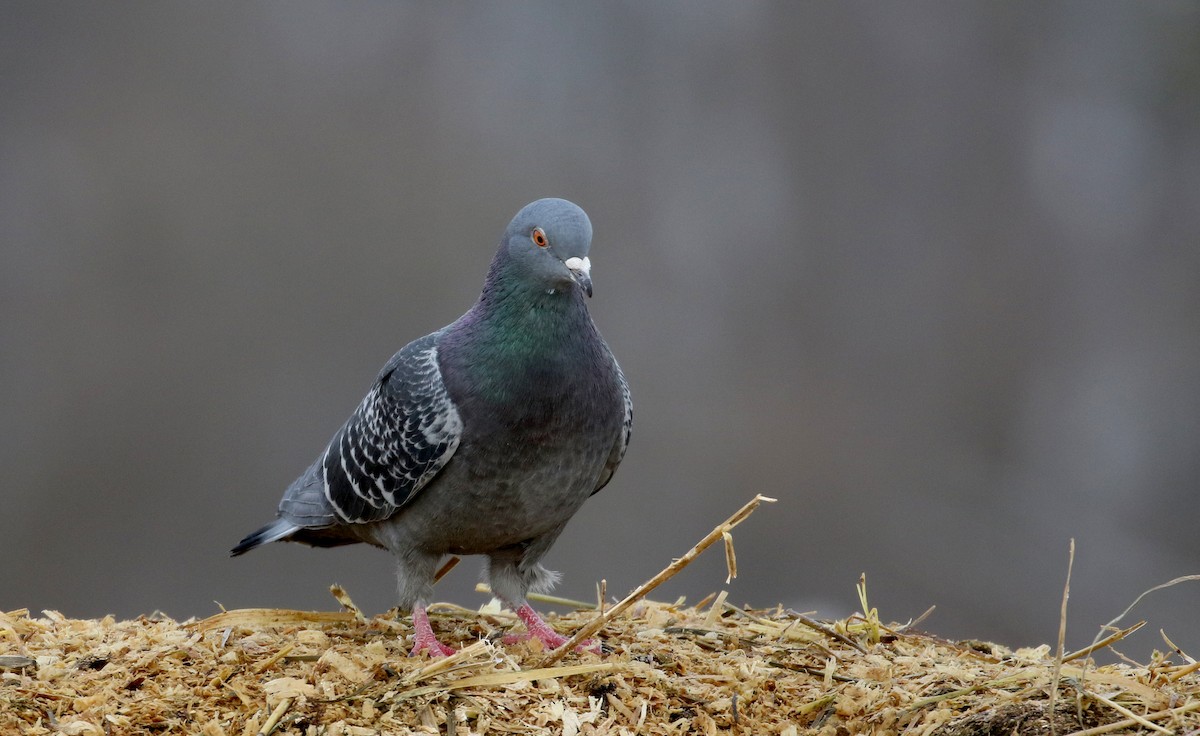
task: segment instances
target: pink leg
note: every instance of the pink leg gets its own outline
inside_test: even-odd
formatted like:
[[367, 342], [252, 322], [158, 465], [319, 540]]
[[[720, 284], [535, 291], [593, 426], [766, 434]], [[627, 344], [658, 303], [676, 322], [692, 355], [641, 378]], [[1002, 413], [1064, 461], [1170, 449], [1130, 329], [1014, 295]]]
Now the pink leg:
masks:
[[[504, 637], [504, 643], [512, 643], [535, 638], [543, 642], [547, 650], [556, 649], [560, 647], [568, 641], [568, 637], [564, 637], [553, 630], [532, 607], [527, 604], [523, 604], [515, 612], [525, 625], [527, 629], [527, 634], [511, 634]], [[586, 640], [579, 645], [578, 649], [584, 649], [599, 654], [601, 649], [594, 640]]]
[[416, 656], [423, 651], [428, 651], [433, 658], [454, 654], [456, 650], [440, 643], [434, 634], [431, 627], [426, 610], [423, 606], [418, 605], [413, 608], [412, 616], [414, 635], [413, 639], [414, 643], [410, 656]]

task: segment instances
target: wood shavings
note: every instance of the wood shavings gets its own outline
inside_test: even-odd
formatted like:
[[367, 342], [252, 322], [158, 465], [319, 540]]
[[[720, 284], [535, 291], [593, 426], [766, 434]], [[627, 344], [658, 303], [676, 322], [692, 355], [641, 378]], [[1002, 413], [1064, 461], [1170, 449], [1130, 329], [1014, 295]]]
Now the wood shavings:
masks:
[[690, 552], [608, 611], [582, 610], [552, 618], [556, 626], [602, 640], [604, 657], [564, 647], [551, 655], [525, 646], [495, 645], [510, 621], [449, 604], [434, 606], [439, 637], [461, 650], [441, 660], [408, 657], [407, 628], [390, 613], [368, 619], [359, 612], [309, 612], [262, 609], [226, 611], [201, 621], [177, 622], [159, 614], [130, 621], [71, 619], [51, 610], [35, 617], [23, 609], [0, 614], [0, 735], [157, 736], [168, 733], [198, 733], [204, 736], [398, 736], [425, 732], [472, 736], [558, 734], [565, 736], [674, 736], [721, 733], [838, 736], [846, 734], [914, 734], [954, 736], [1200, 732], [1200, 665], [1176, 649], [1155, 655], [1149, 666], [1125, 663], [1098, 667], [1082, 658], [1136, 630], [1137, 624], [1072, 655], [1045, 645], [1015, 650], [983, 642], [950, 642], [900, 624], [884, 625], [866, 597], [865, 578], [857, 586], [864, 613], [839, 621], [822, 621], [784, 608], [753, 610], [731, 604], [726, 590], [694, 607], [645, 599], [645, 594], [754, 510], [750, 504]]
[[[986, 660], [969, 647], [908, 631], [871, 645], [872, 627], [833, 637], [822, 632], [853, 631], [844, 621], [820, 621], [815, 629], [784, 609], [742, 611], [737, 615], [712, 617], [713, 605], [699, 609], [643, 600], [629, 615], [610, 620], [601, 634], [610, 654], [571, 653], [562, 665], [538, 668], [540, 653], [521, 647], [500, 648], [485, 639], [496, 633], [485, 620], [464, 611], [438, 619], [445, 640], [460, 644], [475, 641], [453, 657], [439, 660], [407, 657], [407, 644], [378, 619], [317, 619], [298, 624], [285, 612], [242, 620], [288, 621], [281, 625], [205, 627], [196, 622], [83, 620], [6, 614], [15, 638], [0, 639], [0, 656], [32, 661], [38, 666], [0, 670], [0, 734], [153, 735], [196, 731], [207, 736], [342, 734], [398, 734], [453, 728], [459, 734], [610, 734], [763, 733], [767, 734], [916, 733], [962, 736], [992, 733], [1045, 734], [1145, 732], [1148, 722], [1180, 734], [1200, 727], [1200, 674], [1190, 664], [1156, 663], [1156, 671], [1124, 664], [1088, 668], [1085, 686], [1078, 666], [1062, 664], [1058, 705], [1048, 708], [1055, 658], [1046, 646], [1014, 652], [993, 644]], [[578, 627], [596, 613], [578, 612], [559, 617], [563, 629]], [[304, 650], [307, 660], [280, 654]], [[808, 638], [782, 634], [803, 631]]]

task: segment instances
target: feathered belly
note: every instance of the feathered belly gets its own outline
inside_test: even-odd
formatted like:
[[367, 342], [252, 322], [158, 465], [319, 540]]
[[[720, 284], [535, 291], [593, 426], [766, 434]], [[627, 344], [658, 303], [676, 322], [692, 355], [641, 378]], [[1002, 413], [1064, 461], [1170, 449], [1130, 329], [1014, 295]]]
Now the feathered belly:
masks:
[[485, 554], [559, 531], [592, 493], [602, 469], [606, 450], [590, 443], [567, 446], [543, 439], [540, 443], [523, 436], [524, 447], [498, 445], [488, 452], [459, 452], [432, 483], [418, 493], [415, 499], [385, 523], [393, 527], [389, 536], [401, 537], [415, 548], [434, 553]]

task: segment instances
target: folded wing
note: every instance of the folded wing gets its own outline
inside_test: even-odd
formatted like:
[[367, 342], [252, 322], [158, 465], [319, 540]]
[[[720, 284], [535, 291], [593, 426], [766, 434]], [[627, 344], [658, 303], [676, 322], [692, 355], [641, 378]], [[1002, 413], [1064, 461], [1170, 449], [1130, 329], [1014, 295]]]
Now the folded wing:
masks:
[[[364, 523], [386, 519], [402, 507], [447, 464], [459, 444], [463, 427], [460, 415], [445, 387], [437, 359], [437, 332], [408, 345], [388, 361], [374, 385], [343, 427], [337, 433], [314, 469], [318, 471], [325, 499], [340, 523]], [[281, 516], [288, 518], [288, 492], [280, 506]]]

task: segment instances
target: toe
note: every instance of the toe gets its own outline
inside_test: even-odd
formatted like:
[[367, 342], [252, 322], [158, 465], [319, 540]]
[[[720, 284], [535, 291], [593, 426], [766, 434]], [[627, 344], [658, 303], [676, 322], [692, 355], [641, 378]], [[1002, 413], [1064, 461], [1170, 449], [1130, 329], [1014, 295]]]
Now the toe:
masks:
[[[568, 642], [570, 638], [552, 632], [537, 634], [524, 633], [504, 635], [502, 642], [509, 645], [536, 639], [541, 642], [547, 651], [559, 648]], [[601, 646], [596, 639], [587, 639], [577, 645], [574, 649], [579, 652], [587, 651], [597, 654], [602, 654]]]
[[409, 656], [414, 657], [419, 656], [421, 652], [428, 652], [431, 657], [436, 658], [453, 655], [456, 650], [435, 640], [418, 641], [414, 646]]

